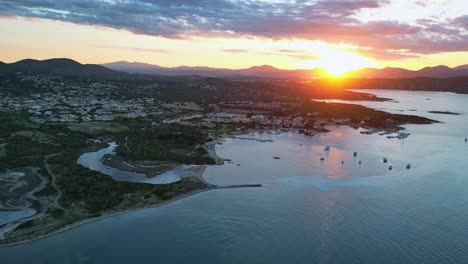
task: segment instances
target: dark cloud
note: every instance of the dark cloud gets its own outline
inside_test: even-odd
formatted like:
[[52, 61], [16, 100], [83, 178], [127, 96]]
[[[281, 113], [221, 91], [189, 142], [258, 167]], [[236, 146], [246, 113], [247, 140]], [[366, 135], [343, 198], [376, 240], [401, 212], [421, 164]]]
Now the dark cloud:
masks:
[[[277, 1], [245, 0], [78, 0], [59, 1], [53, 0], [0, 0], [0, 16], [14, 16], [50, 19], [88, 25], [101, 26], [127, 30], [135, 33], [172, 38], [190, 38], [194, 36], [217, 37], [257, 37], [275, 39], [295, 39], [320, 40], [335, 43], [346, 43], [359, 46], [375, 48], [383, 56], [392, 57], [417, 56], [411, 54], [422, 54], [452, 51], [468, 51], [468, 24], [466, 16], [442, 23], [428, 20], [420, 20], [413, 24], [408, 24], [395, 21], [376, 21], [362, 22], [357, 18], [360, 11], [367, 9], [379, 8], [389, 4], [391, 0], [286, 0], [282, 2]], [[388, 52], [388, 50], [407, 50], [403, 53]], [[418, 1], [422, 4], [428, 4], [428, 1]]]
[[464, 29], [468, 31], [468, 15], [466, 15], [464, 16], [458, 17], [454, 19], [454, 23], [459, 26], [464, 28]]

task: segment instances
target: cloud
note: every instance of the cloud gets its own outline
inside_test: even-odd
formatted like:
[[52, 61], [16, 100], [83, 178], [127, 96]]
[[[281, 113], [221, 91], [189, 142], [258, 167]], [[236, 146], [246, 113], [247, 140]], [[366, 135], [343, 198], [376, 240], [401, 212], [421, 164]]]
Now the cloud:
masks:
[[414, 2], [418, 5], [425, 6], [427, 6], [435, 4], [445, 4], [449, 1], [447, 0], [417, 0]]
[[264, 54], [278, 56], [284, 56], [298, 59], [303, 60], [317, 60], [321, 59], [321, 57], [317, 55], [305, 50], [287, 49], [279, 49], [275, 51], [277, 52], [264, 53]]
[[248, 50], [242, 49], [225, 49], [221, 51], [223, 51], [229, 53], [244, 53], [248, 52]]
[[105, 45], [97, 45], [95, 46], [99, 48], [112, 49], [126, 50], [137, 51], [146, 52], [165, 53], [170, 53], [170, 51], [162, 49], [152, 48], [148, 48], [130, 47], [121, 46]]
[[468, 31], [468, 15], [463, 15], [465, 16], [458, 17], [453, 20], [454, 23], [459, 26], [464, 28], [464, 29]]
[[[451, 21], [442, 21], [420, 20], [411, 23], [385, 20], [379, 21], [361, 21], [358, 16], [362, 11], [381, 8], [391, 4], [391, 0], [286, 0], [282, 1], [270, 0], [154, 0], [72, 0], [65, 1], [45, 0], [0, 0], [0, 16], [15, 16], [33, 18], [42, 18], [96, 26], [127, 30], [135, 33], [169, 38], [218, 37], [226, 38], [245, 37], [252, 37], [274, 39], [293, 39], [318, 40], [333, 43], [345, 43], [357, 46], [370, 47], [378, 51], [374, 57], [381, 55], [389, 57], [416, 56], [410, 54], [424, 54], [454, 51], [468, 51], [468, 24], [465, 16]], [[424, 6], [445, 0], [420, 0], [416, 2]], [[403, 50], [409, 50], [404, 54], [386, 52], [388, 50]]]

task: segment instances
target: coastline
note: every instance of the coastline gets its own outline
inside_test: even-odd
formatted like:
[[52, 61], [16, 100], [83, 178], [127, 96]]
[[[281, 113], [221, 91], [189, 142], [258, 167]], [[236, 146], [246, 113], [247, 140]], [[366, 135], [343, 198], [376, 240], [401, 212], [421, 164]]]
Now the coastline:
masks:
[[[32, 238], [15, 242], [2, 244], [0, 239], [0, 248], [12, 247], [25, 244], [50, 237], [73, 229], [82, 225], [108, 218], [116, 217], [125, 214], [147, 209], [160, 207], [189, 197], [201, 193], [212, 190], [254, 187], [260, 187], [263, 185], [257, 184], [236, 185], [226, 186], [217, 186], [209, 183], [204, 179], [203, 174], [207, 167], [206, 165], [195, 165], [195, 166], [185, 169], [185, 172], [181, 175], [181, 179], [185, 179], [194, 178], [202, 182], [206, 185], [205, 189], [196, 190], [188, 193], [183, 194], [172, 199], [155, 204], [135, 208], [131, 208], [122, 211], [106, 213], [100, 216], [91, 218], [86, 218], [68, 225], [66, 225], [56, 230], [46, 234]], [[220, 143], [226, 138], [232, 136], [224, 135], [217, 139], [209, 142], [208, 142], [206, 146], [211, 145], [212, 149], [208, 148], [210, 157], [212, 157], [217, 161], [216, 165], [223, 165], [225, 160], [217, 155], [215, 148], [216, 144]]]
[[47, 234], [41, 236], [26, 240], [10, 243], [4, 244], [0, 244], [0, 248], [11, 247], [20, 245], [43, 239], [52, 236], [62, 233], [75, 228], [79, 226], [97, 221], [108, 218], [114, 217], [128, 213], [151, 208], [155, 208], [169, 204], [197, 194], [212, 190], [220, 189], [224, 189], [226, 188], [212, 187], [208, 187], [210, 188], [195, 191], [176, 197], [173, 199], [156, 204], [146, 206], [137, 208], [132, 208], [127, 210], [105, 214], [101, 216], [93, 218], [88, 218], [65, 226], [57, 230]]
[[262, 184], [247, 184], [243, 185], [216, 186], [214, 185], [202, 190], [198, 190], [188, 193], [181, 195], [170, 200], [155, 204], [142, 207], [128, 209], [123, 211], [109, 213], [98, 217], [84, 219], [80, 221], [65, 226], [57, 230], [47, 234], [30, 239], [20, 241], [11, 243], [0, 244], [0, 248], [13, 247], [43, 239], [65, 232], [86, 224], [108, 218], [116, 217], [125, 214], [147, 209], [161, 207], [180, 200], [208, 191], [225, 189], [246, 188], [253, 188], [262, 187]]

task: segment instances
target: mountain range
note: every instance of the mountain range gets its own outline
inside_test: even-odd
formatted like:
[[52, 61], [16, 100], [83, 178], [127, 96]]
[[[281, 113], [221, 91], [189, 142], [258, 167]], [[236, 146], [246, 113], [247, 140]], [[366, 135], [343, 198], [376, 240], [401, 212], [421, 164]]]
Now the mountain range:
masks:
[[280, 69], [267, 65], [255, 66], [245, 69], [237, 69], [217, 68], [196, 66], [196, 67], [185, 66], [175, 67], [163, 67], [156, 65], [134, 62], [119, 61], [110, 63], [102, 64], [101, 65], [111, 69], [132, 73], [158, 75], [167, 75], [171, 76], [184, 75], [195, 75], [207, 77], [234, 77], [238, 76], [251, 77], [282, 78], [291, 77], [310, 78], [311, 76], [316, 77], [326, 77], [327, 75], [323, 69], [303, 70], [305, 69], [295, 70], [286, 70]]
[[[100, 65], [112, 69], [132, 73], [146, 74], [165, 75], [196, 75], [208, 77], [232, 77], [236, 76], [278, 78], [290, 77], [305, 78], [317, 78], [328, 77], [326, 71], [320, 68], [306, 70], [302, 69], [294, 70], [285, 70], [266, 65], [253, 67], [245, 69], [233, 69], [202, 67], [190, 67], [186, 66], [176, 67], [163, 67], [156, 65], [134, 62], [119, 61]], [[347, 77], [364, 78], [404, 78], [425, 77], [446, 78], [462, 76], [468, 76], [468, 64], [452, 68], [443, 65], [432, 67], [426, 67], [417, 71], [400, 68], [393, 68], [389, 67], [381, 69], [373, 68], [365, 68], [358, 70], [348, 72]]]
[[[132, 74], [159, 75], [174, 76], [195, 76], [228, 78], [229, 77], [250, 77], [273, 78], [317, 78], [328, 77], [326, 71], [320, 68], [311, 69], [285, 70], [266, 65], [260, 66], [256, 66], [245, 69], [234, 69], [203, 67], [190, 67], [186, 66], [176, 67], [163, 67], [156, 65], [142, 63], [121, 61], [99, 65], [95, 64], [81, 64], [73, 60], [64, 58], [41, 60], [27, 59], [12, 63], [6, 63], [0, 62], [0, 74], [21, 72], [32, 73], [43, 73], [84, 76], [111, 79], [117, 79], [130, 76]], [[422, 77], [445, 78], [464, 76], [468, 76], [468, 64], [452, 68], [443, 65], [432, 67], [426, 67], [416, 71], [400, 68], [393, 68], [389, 67], [381, 69], [371, 68], [365, 68], [358, 70], [348, 72], [346, 76], [356, 78], [409, 78]]]

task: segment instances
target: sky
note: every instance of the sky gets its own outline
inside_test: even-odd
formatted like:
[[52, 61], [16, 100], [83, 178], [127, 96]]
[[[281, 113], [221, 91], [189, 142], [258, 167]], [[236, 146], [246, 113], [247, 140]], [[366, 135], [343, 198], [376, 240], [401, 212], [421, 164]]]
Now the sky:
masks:
[[321, 67], [337, 71], [367, 67], [401, 67], [412, 69], [438, 65], [456, 66], [468, 63], [468, 2], [463, 0], [255, 0], [16, 0], [0, 0], [0, 60], [8, 63], [27, 58], [42, 59], [65, 57], [74, 59], [82, 63], [103, 63], [123, 60], [127, 61], [148, 63], [171, 67], [184, 65], [189, 66], [206, 66], [228, 68], [246, 68], [257, 65], [270, 65], [284, 69]]

